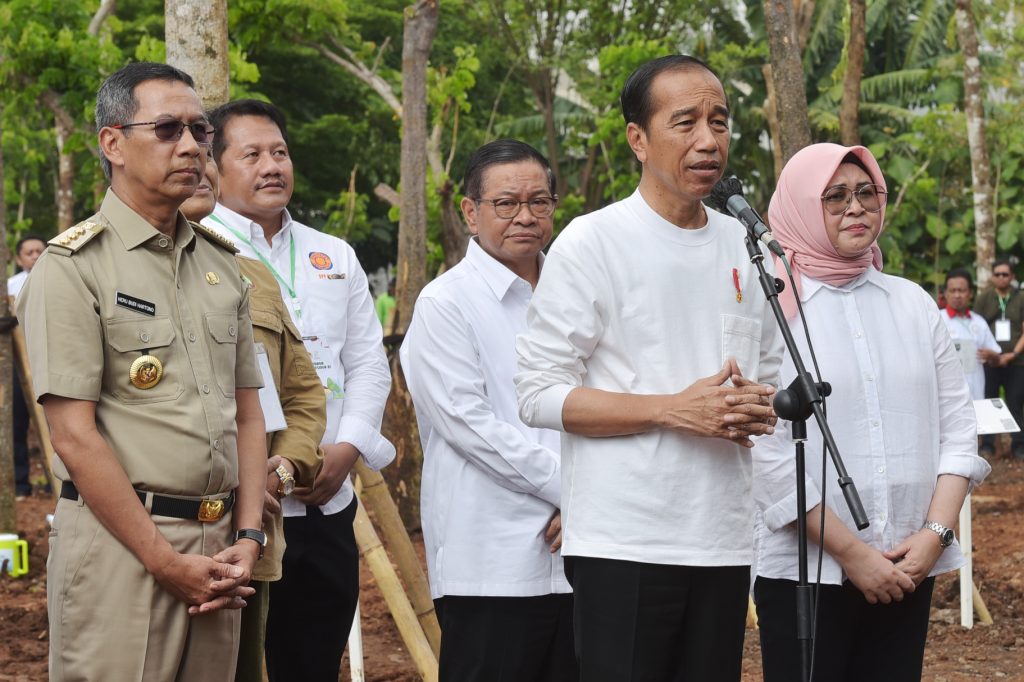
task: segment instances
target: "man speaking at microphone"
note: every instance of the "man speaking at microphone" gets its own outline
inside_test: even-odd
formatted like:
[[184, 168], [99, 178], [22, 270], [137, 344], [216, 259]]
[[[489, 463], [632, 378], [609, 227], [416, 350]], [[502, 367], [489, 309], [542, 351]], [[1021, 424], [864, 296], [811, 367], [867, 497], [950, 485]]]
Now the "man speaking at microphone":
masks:
[[627, 139], [642, 167], [641, 184], [631, 197], [573, 221], [555, 241], [528, 313], [529, 331], [518, 338], [519, 372], [516, 378], [521, 417], [530, 426], [562, 430], [562, 509], [566, 573], [575, 591], [575, 639], [582, 680], [739, 680], [752, 548], [751, 437], [772, 432], [776, 418], [770, 404], [781, 360], [782, 340], [743, 243], [745, 230], [738, 222], [701, 204], [725, 171], [730, 137], [728, 105], [722, 84], [706, 64], [692, 57], [674, 54], [645, 63], [628, 78], [621, 96]]

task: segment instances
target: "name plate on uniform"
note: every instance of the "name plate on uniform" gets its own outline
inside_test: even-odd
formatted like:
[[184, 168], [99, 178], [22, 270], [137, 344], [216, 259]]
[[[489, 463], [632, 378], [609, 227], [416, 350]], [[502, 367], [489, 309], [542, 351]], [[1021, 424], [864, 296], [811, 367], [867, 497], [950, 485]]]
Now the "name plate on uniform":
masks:
[[1001, 398], [975, 400], [974, 405], [976, 413], [978, 435], [1019, 432], [1021, 430]]

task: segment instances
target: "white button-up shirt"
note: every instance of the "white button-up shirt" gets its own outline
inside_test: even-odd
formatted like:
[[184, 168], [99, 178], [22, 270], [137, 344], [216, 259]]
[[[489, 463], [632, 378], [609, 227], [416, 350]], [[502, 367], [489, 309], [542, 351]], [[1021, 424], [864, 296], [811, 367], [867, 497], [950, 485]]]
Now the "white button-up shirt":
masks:
[[972, 398], [976, 400], [985, 398], [985, 377], [984, 364], [979, 361], [976, 356], [976, 351], [985, 349], [1000, 353], [1002, 349], [996, 341], [986, 320], [976, 312], [968, 311], [966, 316], [950, 316], [948, 308], [941, 312], [941, 316], [954, 343], [965, 340], [970, 341], [973, 351], [968, 358], [962, 351], [960, 357]]
[[[375, 312], [366, 277], [352, 248], [340, 239], [293, 221], [289, 213], [284, 211], [282, 227], [269, 246], [260, 225], [218, 203], [213, 214], [201, 222], [234, 243], [242, 255], [259, 260], [269, 267], [280, 285], [282, 296], [303, 339], [327, 394], [327, 421], [323, 444], [350, 443], [358, 449], [369, 467], [378, 470], [390, 463], [395, 455], [395, 447], [379, 433], [391, 382], [390, 373], [382, 342], [382, 329]], [[320, 509], [326, 514], [338, 513], [350, 504], [354, 495], [351, 485], [347, 479], [336, 495]], [[291, 498], [281, 501], [285, 516], [305, 515], [305, 505]]]
[[[862, 541], [880, 550], [890, 550], [923, 527], [938, 475], [955, 474], [969, 479], [972, 487], [983, 480], [991, 468], [977, 453], [975, 414], [963, 373], [938, 309], [928, 294], [914, 283], [870, 269], [846, 287], [834, 287], [803, 276], [802, 305], [823, 378], [833, 389], [826, 401], [829, 423], [845, 465], [858, 490], [870, 524], [867, 529], [857, 532], [829, 457], [825, 476], [827, 504]], [[790, 423], [780, 420], [773, 435], [759, 438], [753, 450], [756, 517], [757, 574], [769, 578], [798, 579], [796, 527], [795, 462]], [[808, 510], [821, 501], [822, 436], [813, 418], [808, 420], [805, 475]], [[956, 542], [940, 556], [931, 575], [956, 569], [964, 560]], [[823, 560], [822, 583], [839, 585], [845, 578], [839, 564], [826, 553]], [[801, 319], [791, 321], [793, 335], [807, 367], [813, 372]], [[788, 352], [782, 366], [782, 386], [788, 386], [796, 372]], [[816, 538], [809, 539], [808, 570], [814, 576], [817, 558]]]
[[423, 289], [401, 351], [402, 366], [415, 406], [425, 456], [421, 486], [421, 515], [432, 596], [533, 596], [569, 591], [559, 554], [551, 555], [543, 535], [560, 504], [559, 433], [525, 426], [519, 419], [513, 378], [516, 370], [515, 338], [526, 329], [526, 311], [533, 293], [529, 284], [490, 256], [472, 239], [465, 260]]

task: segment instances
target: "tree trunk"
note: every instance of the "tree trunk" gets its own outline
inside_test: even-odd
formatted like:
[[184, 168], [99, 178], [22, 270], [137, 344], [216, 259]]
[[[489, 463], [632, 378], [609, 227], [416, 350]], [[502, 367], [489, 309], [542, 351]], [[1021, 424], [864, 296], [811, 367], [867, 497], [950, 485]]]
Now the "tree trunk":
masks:
[[849, 0], [850, 12], [850, 30], [847, 46], [847, 65], [844, 78], [843, 95], [839, 115], [841, 143], [847, 146], [860, 145], [859, 124], [859, 109], [860, 93], [866, 45], [866, 0]]
[[[405, 9], [402, 69], [402, 133], [400, 171], [401, 192], [396, 294], [395, 334], [405, 334], [418, 295], [426, 283], [426, 239], [427, 217], [426, 194], [427, 152], [427, 63], [437, 28], [438, 0], [419, 0]], [[397, 502], [407, 527], [414, 528], [419, 526], [419, 492], [422, 455], [413, 405], [402, 373], [396, 360], [393, 364], [393, 387], [385, 412], [384, 435], [397, 445], [396, 461], [384, 471], [385, 477], [398, 498]]]
[[[11, 330], [13, 327], [7, 293], [7, 269], [9, 258], [9, 251], [7, 245], [6, 210], [4, 187], [4, 170], [2, 145], [0, 145], [0, 531], [13, 533], [16, 529], [15, 488], [13, 458], [12, 397], [13, 376], [12, 369], [13, 347]], [[0, 99], [0, 139], [3, 131], [3, 103]]]
[[783, 160], [781, 142], [781, 130], [778, 117], [778, 113], [772, 68], [770, 64], [763, 64], [762, 71], [766, 86], [766, 98], [764, 106], [764, 110], [767, 121], [770, 136], [774, 175], [776, 182], [780, 176], [783, 166]]
[[441, 242], [444, 253], [445, 269], [451, 269], [465, 256], [470, 236], [466, 227], [462, 220], [460, 211], [454, 204], [455, 187], [452, 180], [448, 179], [437, 189], [441, 202], [441, 211], [442, 223]]
[[811, 143], [811, 138], [802, 62], [794, 25], [793, 9], [790, 0], [765, 0], [764, 5], [766, 31], [768, 36], [773, 77], [780, 128], [780, 145], [784, 164], [798, 151]]
[[165, 0], [165, 35], [167, 63], [181, 69], [193, 77], [196, 91], [206, 109], [213, 108], [230, 100], [229, 81], [227, 0]]
[[532, 73], [527, 78], [534, 95], [536, 105], [542, 114], [545, 126], [545, 136], [548, 160], [556, 179], [556, 193], [563, 196], [566, 192], [566, 183], [560, 171], [559, 140], [555, 117], [555, 85], [551, 70], [546, 68]]
[[40, 96], [43, 103], [51, 112], [54, 118], [55, 134], [58, 157], [58, 172], [56, 186], [56, 193], [58, 232], [66, 230], [74, 224], [74, 195], [73, 191], [75, 175], [74, 156], [65, 149], [68, 140], [75, 131], [75, 122], [62, 104], [60, 94], [47, 88]]
[[986, 144], [982, 77], [977, 30], [970, 0], [956, 0], [955, 18], [958, 38], [964, 56], [964, 94], [972, 172], [976, 245], [976, 282], [989, 282], [991, 265], [995, 255], [995, 224], [992, 207], [991, 166]]

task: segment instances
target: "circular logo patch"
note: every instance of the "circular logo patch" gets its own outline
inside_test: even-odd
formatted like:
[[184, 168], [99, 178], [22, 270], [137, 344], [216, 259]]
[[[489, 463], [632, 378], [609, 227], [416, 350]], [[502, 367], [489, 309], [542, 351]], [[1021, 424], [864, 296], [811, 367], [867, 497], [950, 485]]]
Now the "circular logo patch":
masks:
[[314, 268], [321, 270], [326, 270], [331, 268], [333, 264], [329, 256], [322, 252], [309, 252], [309, 259]]

